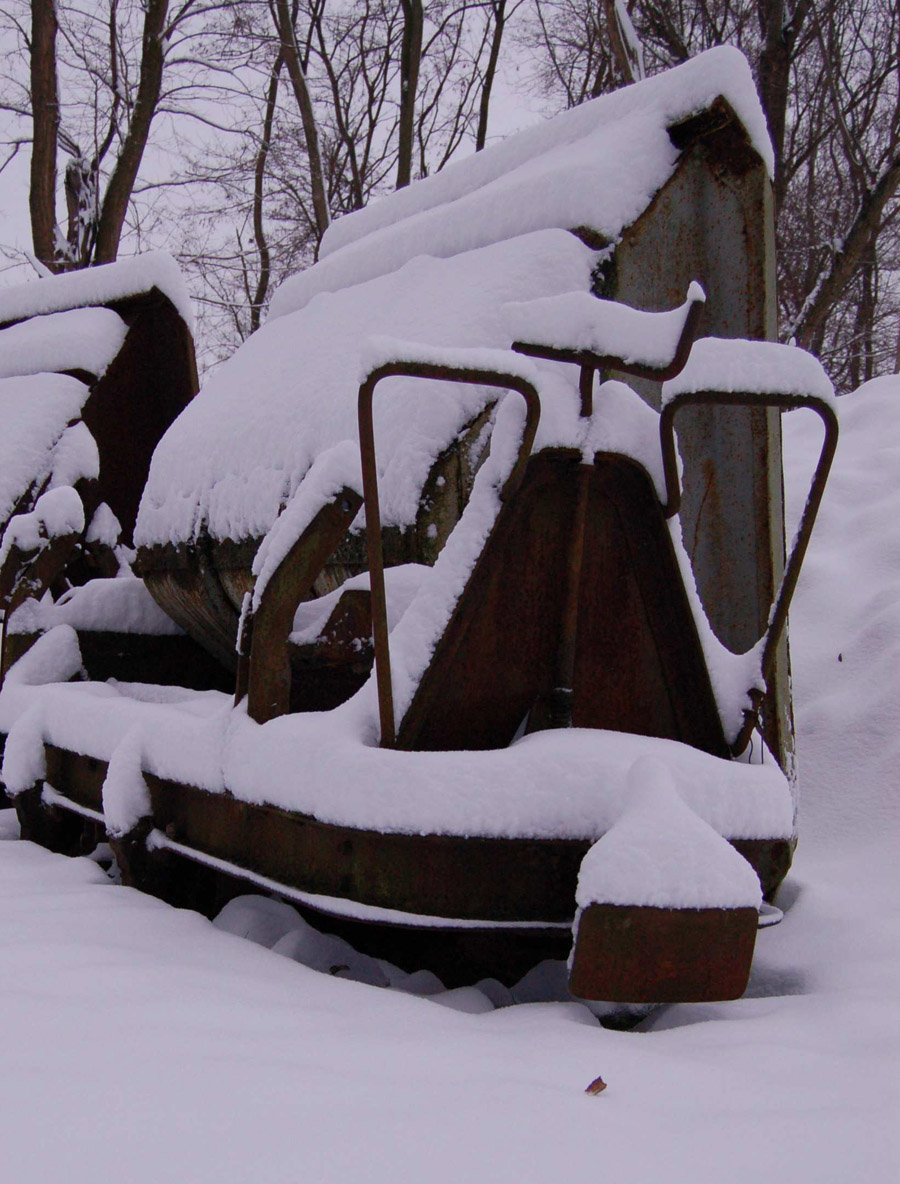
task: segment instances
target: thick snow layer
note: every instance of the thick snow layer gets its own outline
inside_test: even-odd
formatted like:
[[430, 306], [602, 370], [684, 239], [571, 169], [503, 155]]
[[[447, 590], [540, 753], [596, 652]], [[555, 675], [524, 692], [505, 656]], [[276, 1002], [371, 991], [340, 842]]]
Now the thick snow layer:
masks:
[[707, 391], [816, 397], [834, 406], [835, 397], [832, 385], [819, 361], [812, 355], [798, 347], [769, 342], [714, 338], [702, 338], [694, 343], [688, 362], [679, 374], [663, 384], [662, 395], [663, 406], [680, 395]]
[[[107, 761], [136, 725], [141, 729], [145, 771], [219, 792], [226, 786], [239, 799], [309, 812], [327, 822], [399, 832], [446, 833], [493, 836], [598, 838], [614, 821], [627, 801], [627, 774], [637, 758], [650, 752], [665, 763], [686, 803], [719, 833], [731, 838], [789, 837], [793, 806], [785, 779], [774, 763], [753, 766], [720, 760], [675, 742], [579, 729], [534, 734], [505, 749], [488, 752], [406, 753], [372, 747], [359, 740], [360, 697], [335, 712], [283, 717], [261, 727], [248, 719], [242, 709], [232, 713], [229, 695], [132, 684], [64, 683], [35, 687], [24, 674], [6, 685], [0, 699], [0, 731], [10, 733], [2, 776], [15, 792], [28, 787], [20, 768], [31, 769], [35, 758], [29, 753], [37, 725], [30, 709], [38, 705], [41, 734], [48, 742]], [[67, 626], [42, 637], [35, 650]], [[35, 664], [42, 656], [27, 654]]]
[[12, 548], [16, 547], [23, 552], [37, 551], [50, 540], [69, 534], [80, 534], [84, 528], [84, 509], [80, 496], [71, 486], [60, 486], [46, 492], [39, 497], [32, 511], [12, 517], [0, 541], [0, 569]]
[[344, 440], [316, 457], [303, 481], [260, 545], [254, 558], [252, 569], [255, 579], [252, 604], [254, 611], [259, 608], [265, 588], [293, 546], [323, 507], [331, 502], [345, 488], [362, 495], [362, 481], [359, 449], [351, 440]]
[[0, 421], [3, 425], [0, 441], [0, 524], [5, 523], [18, 500], [35, 481], [39, 483], [48, 476], [52, 466], [51, 453], [70, 421], [78, 418], [89, 391], [86, 385], [72, 377], [54, 374], [41, 374], [0, 380]]
[[95, 579], [83, 586], [70, 589], [55, 604], [47, 601], [26, 600], [9, 620], [7, 628], [12, 633], [45, 632], [58, 625], [65, 624], [77, 630], [143, 634], [148, 635], [177, 635], [183, 631], [158, 607], [141, 579], [129, 575], [113, 579]]
[[113, 263], [38, 279], [0, 291], [0, 324], [77, 308], [100, 306], [148, 292], [155, 287], [168, 297], [190, 329], [194, 326], [190, 299], [180, 270], [172, 257], [162, 252], [152, 252]]
[[[296, 611], [290, 640], [295, 644], [300, 645], [315, 642], [320, 636], [329, 618], [345, 591], [370, 590], [370, 573], [364, 572], [347, 580], [340, 587], [324, 596], [301, 603]], [[430, 575], [431, 569], [424, 565], [410, 563], [389, 568], [384, 571], [388, 628], [393, 629], [404, 614], [425, 580]]]
[[626, 362], [662, 369], [673, 362], [689, 311], [695, 302], [706, 300], [700, 284], [692, 283], [683, 306], [667, 312], [645, 312], [611, 300], [597, 299], [587, 292], [574, 292], [524, 303], [509, 303], [502, 311], [512, 337], [521, 342], [551, 348], [589, 351], [601, 356], [617, 357]]
[[[900, 760], [900, 376], [877, 378], [839, 400], [841, 437], [791, 611], [792, 662], [798, 733], [798, 767], [801, 787], [799, 819], [801, 842], [810, 835], [818, 845], [839, 851], [848, 833], [873, 841], [889, 835], [896, 846], [900, 825], [900, 794], [897, 789]], [[816, 415], [798, 412], [783, 418], [788, 524], [798, 520], [821, 445], [822, 427]]]
[[718, 832], [731, 838], [789, 836], [793, 825], [789, 788], [776, 764], [750, 766], [722, 761], [677, 743], [622, 734], [577, 729], [533, 734], [505, 749], [486, 752], [406, 753], [365, 746], [358, 738], [358, 724], [350, 713], [360, 708], [358, 699], [347, 710], [276, 720], [260, 727], [238, 713], [229, 730], [225, 753], [225, 781], [237, 797], [295, 808], [331, 822], [390, 831], [526, 837], [598, 837], [616, 820], [627, 798], [627, 774], [636, 758], [649, 752], [666, 763], [685, 801]]
[[82, 420], [66, 428], [53, 448], [50, 459], [50, 488], [61, 486], [74, 486], [80, 479], [93, 480], [98, 479], [100, 470], [99, 451], [95, 440], [87, 426]]
[[761, 895], [758, 877], [747, 861], [684, 803], [665, 764], [656, 757], [640, 757], [627, 774], [627, 803], [619, 819], [590, 849], [581, 864], [576, 895], [577, 905], [583, 909], [594, 903], [680, 908], [759, 908]]
[[[4, 1015], [0, 1126], [6, 1175], [34, 1184], [93, 1183], [111, 1130], [128, 1153], [128, 1184], [159, 1180], [162, 1130], [166, 1168], [181, 1181], [292, 1184], [299, 1174], [324, 1184], [496, 1179], [501, 1184], [545, 1184], [564, 1173], [596, 1176], [598, 1163], [621, 1184], [755, 1184], [774, 1175], [802, 1184], [890, 1183], [897, 1178], [900, 940], [897, 864], [900, 673], [900, 383], [891, 377], [841, 399], [842, 440], [790, 619], [802, 798], [800, 842], [794, 868], [779, 898], [784, 922], [759, 934], [748, 992], [739, 1002], [664, 1006], [631, 1033], [602, 1030], [585, 1007], [551, 986], [565, 981], [565, 964], [545, 963], [509, 992], [485, 981], [476, 986], [499, 1010], [470, 1015], [430, 1005], [442, 984], [426, 971], [406, 978], [406, 993], [373, 988], [311, 970], [290, 957], [309, 948], [289, 935], [301, 927], [288, 917], [261, 942], [261, 907], [218, 929], [199, 916], [113, 885], [93, 861], [59, 857], [17, 839], [11, 810], [0, 817], [0, 1001]], [[816, 415], [785, 417], [786, 491], [796, 519], [822, 437]], [[140, 1072], [109, 1072], [97, 1049], [115, 1050], [116, 1065], [140, 1066]], [[609, 1086], [599, 1098], [582, 1092], [599, 1073]]]
[[[549, 1002], [552, 963], [514, 989], [521, 1003], [474, 1015], [441, 1006], [441, 983], [425, 972], [402, 979], [397, 991], [344, 980], [344, 971], [320, 973], [294, 959], [327, 953], [328, 947], [291, 918], [278, 918], [262, 941], [262, 910], [232, 905], [218, 925], [113, 884], [91, 860], [61, 858], [16, 838], [8, 811], [0, 848], [0, 996], [4, 1003], [4, 1072], [0, 1080], [0, 1126], [7, 1174], [34, 1184], [88, 1184], [98, 1176], [98, 1154], [114, 1122], [120, 1146], [129, 1148], [128, 1184], [149, 1184], [159, 1178], [162, 1130], [167, 1168], [185, 1182], [293, 1184], [300, 1175], [317, 1183], [482, 1180], [487, 1172], [501, 1184], [548, 1184], [564, 1170], [589, 1177], [601, 1161], [622, 1184], [755, 1184], [776, 1172], [800, 1184], [840, 1184], [857, 1178], [887, 1184], [896, 1174], [897, 949], [896, 876], [882, 845], [864, 858], [857, 847], [847, 851], [840, 884], [827, 862], [802, 856], [783, 924], [759, 935], [750, 990], [740, 1002], [663, 1007], [632, 1033], [603, 1030], [579, 1002]], [[141, 1072], [124, 1075], [97, 1065], [97, 1049], [113, 1049]], [[513, 993], [484, 982], [477, 993], [508, 1004]], [[585, 1096], [585, 1086], [600, 1074], [609, 1086], [600, 1098]]]
[[104, 308], [77, 308], [69, 311], [34, 317], [0, 331], [0, 378], [49, 372], [82, 370], [99, 378], [120, 349], [127, 333], [127, 326], [115, 312]]
[[114, 513], [107, 503], [103, 502], [96, 509], [86, 532], [85, 539], [87, 543], [98, 543], [113, 548], [118, 542], [121, 532], [121, 525]]
[[421, 253], [446, 257], [539, 229], [588, 227], [613, 242], [638, 217], [674, 171], [679, 155], [666, 133], [669, 127], [708, 107], [718, 96], [724, 96], [735, 110], [771, 173], [773, 169], [772, 149], [748, 64], [737, 49], [719, 46], [675, 69], [582, 105], [516, 135], [333, 223], [323, 239], [320, 263], [284, 283], [272, 299], [270, 320], [304, 307], [314, 295], [386, 274]]
[[[317, 299], [300, 315], [280, 318], [264, 325], [213, 376], [167, 432], [155, 452], [137, 523], [136, 542], [146, 544], [191, 540], [205, 523], [213, 537], [238, 539], [265, 535], [319, 454], [358, 437], [357, 404], [362, 345], [372, 335], [398, 336], [434, 347], [506, 348], [511, 341], [498, 312], [507, 301], [588, 289], [594, 254], [574, 237], [561, 231], [544, 231], [452, 259], [416, 258], [394, 274]], [[397, 378], [380, 383], [375, 395], [375, 427], [383, 523], [406, 525], [415, 520], [420, 490], [435, 459], [497, 395], [496, 390]], [[542, 371], [543, 439], [552, 442], [572, 431], [577, 418], [576, 378], [558, 366]]]
[[142, 729], [137, 724], [123, 738], [113, 751], [102, 787], [103, 814], [108, 832], [114, 836], [127, 835], [151, 810], [150, 796], [142, 772]]
[[[0, 695], [0, 731], [8, 734], [1, 777], [14, 793], [30, 787], [28, 775], [36, 759], [30, 750], [38, 735], [72, 751], [109, 761], [118, 745], [138, 727], [145, 745], [146, 770], [213, 789], [222, 789], [221, 755], [224, 731], [230, 715], [232, 697], [216, 691], [198, 692], [176, 687], [121, 683], [68, 682], [82, 671], [76, 631], [63, 623], [42, 636], [9, 672]], [[146, 757], [146, 745], [153, 739], [155, 757]]]
[[[63, 625], [42, 637], [7, 672], [4, 689], [16, 687], [36, 687], [56, 683], [64, 683], [79, 676], [82, 672], [82, 661], [76, 632], [71, 626]], [[18, 713], [14, 710], [8, 718], [10, 723], [17, 718]], [[0, 730], [9, 731], [0, 724]], [[13, 692], [8, 698], [16, 697]]]
[[359, 378], [360, 384], [382, 366], [397, 362], [428, 365], [439, 367], [494, 371], [524, 379], [537, 387], [540, 382], [539, 374], [532, 360], [505, 350], [482, 348], [443, 346], [384, 335], [376, 335], [367, 339], [361, 346]]

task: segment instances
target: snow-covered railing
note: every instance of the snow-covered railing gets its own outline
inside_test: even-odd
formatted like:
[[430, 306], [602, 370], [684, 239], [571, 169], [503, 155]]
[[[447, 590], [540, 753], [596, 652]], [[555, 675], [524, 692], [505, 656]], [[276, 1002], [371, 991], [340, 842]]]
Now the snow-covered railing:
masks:
[[706, 298], [702, 286], [692, 281], [682, 306], [666, 312], [646, 312], [615, 301], [599, 299], [586, 292], [574, 292], [526, 302], [506, 304], [503, 311], [507, 325], [516, 338], [511, 348], [522, 355], [580, 365], [580, 389], [583, 417], [592, 414], [593, 377], [597, 370], [610, 370], [648, 380], [665, 381], [680, 373], [688, 360]]
[[[0, 542], [0, 609], [5, 633], [5, 620], [21, 602], [29, 597], [40, 598], [64, 567], [84, 530], [85, 520], [83, 503], [77, 491], [70, 486], [61, 486], [43, 493], [31, 512], [14, 516], [10, 521]], [[0, 655], [0, 686], [5, 672], [4, 656]]]
[[540, 416], [540, 402], [531, 365], [504, 352], [486, 349], [451, 349], [385, 339], [372, 339], [366, 352], [358, 398], [359, 432], [367, 532], [367, 557], [371, 589], [374, 649], [382, 747], [394, 747], [396, 736], [390, 657], [373, 416], [374, 387], [385, 378], [399, 376], [503, 388], [514, 391], [524, 398], [526, 412], [515, 458], [499, 493], [501, 502], [511, 497], [521, 482], [534, 441]]
[[[767, 683], [772, 673], [779, 644], [836, 449], [839, 429], [833, 387], [818, 360], [797, 347], [768, 342], [706, 338], [695, 343], [688, 362], [679, 375], [663, 385], [660, 433], [667, 497], [664, 513], [672, 518], [680, 509], [681, 497], [674, 423], [677, 413], [685, 406], [740, 406], [752, 408], [788, 410], [806, 407], [816, 412], [823, 421], [825, 433], [818, 461], [790, 553], [769, 617], [762, 644], [761, 674]], [[756, 724], [761, 692], [753, 691], [754, 709], [746, 713], [745, 722], [731, 748], [736, 756], [746, 748]]]

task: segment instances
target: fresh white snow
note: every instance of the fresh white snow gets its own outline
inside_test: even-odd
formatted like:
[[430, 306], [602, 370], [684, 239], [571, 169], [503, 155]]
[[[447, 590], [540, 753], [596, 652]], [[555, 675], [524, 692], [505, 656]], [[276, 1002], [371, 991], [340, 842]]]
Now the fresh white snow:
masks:
[[761, 897], [759, 880], [748, 862], [685, 804], [665, 763], [653, 756], [642, 756], [635, 761], [627, 775], [627, 804], [609, 830], [593, 845], [582, 861], [576, 894], [579, 909], [597, 903], [690, 909], [760, 907]]
[[[161, 1170], [192, 1184], [226, 1184], [422, 1180], [545, 1184], [564, 1175], [607, 1173], [626, 1184], [751, 1184], [779, 1176], [798, 1184], [894, 1183], [900, 1164], [897, 1132], [900, 959], [896, 773], [900, 732], [900, 381], [883, 379], [841, 400], [842, 439], [792, 614], [792, 645], [802, 797], [798, 857], [780, 899], [783, 923], [759, 934], [749, 991], [736, 1003], [669, 1005], [650, 1015], [635, 1033], [605, 1031], [579, 1002], [547, 1002], [566, 973], [546, 964], [515, 988], [519, 1004], [477, 1014], [440, 1007], [441, 983], [422, 973], [402, 993], [345, 981], [294, 962], [305, 949], [302, 926], [285, 916], [259, 945], [259, 906], [220, 920], [220, 927], [114, 884], [88, 859], [67, 860], [16, 840], [12, 814], [0, 815], [0, 978], [4, 1017], [0, 1120], [5, 1175], [34, 1184], [85, 1184], [114, 1161], [132, 1184], [156, 1181]], [[822, 434], [814, 416], [785, 418], [786, 488], [793, 516], [798, 516]], [[481, 999], [509, 1003], [512, 995], [484, 982]], [[599, 1098], [582, 1092], [599, 1073], [609, 1086]]]
[[517, 341], [552, 348], [590, 351], [601, 356], [617, 357], [628, 363], [636, 363], [660, 369], [672, 363], [690, 309], [696, 302], [706, 302], [701, 286], [695, 282], [690, 285], [685, 303], [678, 308], [665, 312], [645, 312], [611, 300], [598, 299], [587, 292], [574, 292], [523, 303], [513, 302], [505, 306], [503, 313], [511, 334]]
[[36, 279], [0, 290], [0, 324], [77, 308], [103, 305], [148, 292], [155, 287], [172, 302], [189, 328], [193, 329], [193, 312], [184, 279], [174, 259], [164, 252], [150, 252], [113, 263]]
[[613, 243], [640, 214], [673, 173], [680, 154], [667, 135], [669, 127], [707, 108], [718, 97], [723, 95], [736, 112], [766, 166], [773, 172], [772, 150], [748, 63], [738, 50], [720, 46], [696, 57], [678, 68], [584, 104], [456, 163], [404, 190], [397, 191], [332, 224], [322, 241], [320, 264], [289, 279], [272, 298], [270, 320], [303, 308], [315, 295], [386, 274], [420, 254], [448, 257], [542, 229], [587, 227]]
[[49, 490], [38, 498], [32, 511], [14, 516], [10, 521], [0, 540], [0, 568], [6, 560], [11, 549], [15, 547], [24, 552], [36, 552], [50, 540], [68, 534], [80, 534], [84, 528], [84, 509], [80, 496], [71, 486], [62, 485]]
[[695, 342], [685, 368], [677, 375], [663, 384], [662, 399], [663, 406], [681, 395], [712, 391], [728, 394], [742, 393], [815, 397], [833, 406], [835, 402], [834, 390], [820, 362], [811, 354], [795, 346], [763, 341], [736, 340], [720, 338], [702, 338]]
[[0, 524], [4, 524], [18, 501], [35, 481], [38, 485], [51, 474], [53, 465], [52, 450], [65, 432], [69, 422], [78, 418], [89, 391], [85, 384], [70, 376], [54, 374], [39, 374], [0, 380], [0, 421], [4, 425], [0, 440]]
[[67, 311], [40, 316], [13, 325], [0, 332], [0, 378], [31, 374], [81, 370], [98, 377], [102, 375], [123, 344], [127, 331], [124, 321], [114, 312], [105, 308], [78, 308]]
[[[162, 439], [155, 452], [136, 527], [136, 542], [144, 544], [187, 541], [205, 527], [216, 538], [240, 539], [265, 536], [320, 454], [358, 440], [357, 397], [361, 365], [373, 357], [368, 338], [386, 335], [442, 351], [454, 347], [506, 349], [511, 341], [499, 311], [507, 301], [588, 289], [595, 254], [565, 231], [548, 230], [448, 259], [417, 257], [394, 273], [317, 297], [302, 313], [270, 320], [216, 371]], [[499, 397], [495, 389], [394, 377], [378, 385], [374, 415], [383, 523], [406, 526], [415, 520], [421, 488], [435, 460], [474, 418]], [[572, 433], [577, 416], [577, 378], [552, 365], [541, 374], [542, 434], [538, 443], [556, 443]]]
[[77, 630], [118, 632], [160, 636], [181, 634], [181, 630], [156, 604], [142, 581], [129, 573], [116, 579], [93, 579], [88, 584], [71, 589], [62, 595], [57, 602], [26, 600], [9, 619], [7, 626], [10, 633], [46, 632], [58, 625], [68, 625]]

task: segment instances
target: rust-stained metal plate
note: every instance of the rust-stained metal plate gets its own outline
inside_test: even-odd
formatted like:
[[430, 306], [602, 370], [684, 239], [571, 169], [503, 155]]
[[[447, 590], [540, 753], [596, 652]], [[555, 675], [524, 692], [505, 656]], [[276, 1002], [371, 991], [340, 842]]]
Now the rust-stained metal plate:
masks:
[[[78, 637], [84, 670], [91, 681], [103, 682], [110, 679], [126, 682], [139, 682], [201, 690], [214, 689], [229, 693], [233, 690], [233, 677], [190, 637], [179, 635], [157, 635], [79, 630]], [[5, 645], [6, 660], [9, 667], [32, 646], [40, 634], [7, 634]]]
[[[167, 781], [145, 772], [151, 796], [154, 825], [181, 843], [296, 889], [409, 912], [438, 916], [509, 921], [566, 921], [572, 919], [579, 864], [594, 840], [582, 838], [541, 839], [469, 838], [453, 835], [390, 834], [324, 823], [308, 815], [240, 802], [233, 797]], [[45, 745], [48, 783], [79, 806], [102, 812], [102, 788], [107, 762], [49, 745]], [[790, 866], [792, 846], [786, 839], [734, 840], [732, 844], [758, 872], [766, 898], [772, 899]]]
[[737, 999], [747, 987], [757, 930], [758, 916], [756, 908], [715, 908], [685, 909], [609, 904], [590, 904], [579, 919], [569, 979], [571, 993], [583, 998], [632, 1003], [699, 1002]]
[[[546, 450], [530, 459], [521, 488], [503, 508], [399, 728], [398, 747], [417, 750], [482, 749], [507, 746], [528, 713], [530, 731], [552, 724], [551, 702], [557, 683], [559, 645], [566, 608], [567, 532], [561, 527], [572, 519], [578, 499], [580, 455], [570, 451]], [[586, 515], [575, 650], [572, 720], [576, 726], [608, 729], [678, 740], [721, 757], [728, 754], [699, 641], [670, 536], [650, 478], [637, 463], [613, 454], [599, 454], [593, 467]]]
[[248, 682], [248, 715], [258, 723], [264, 723], [289, 711], [291, 688], [291, 667], [288, 639], [297, 605], [308, 595], [325, 562], [349, 528], [362, 502], [360, 495], [345, 487], [332, 500], [322, 507], [292, 546], [268, 581], [253, 619]]

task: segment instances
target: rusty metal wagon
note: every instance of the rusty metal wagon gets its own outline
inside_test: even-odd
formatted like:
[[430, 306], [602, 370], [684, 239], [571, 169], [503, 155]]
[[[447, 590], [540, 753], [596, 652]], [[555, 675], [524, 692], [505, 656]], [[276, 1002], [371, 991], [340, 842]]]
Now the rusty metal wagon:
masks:
[[[0, 729], [8, 733], [3, 775], [27, 836], [70, 853], [108, 837], [126, 882], [211, 914], [248, 883], [292, 901], [317, 923], [384, 959], [437, 971], [449, 986], [488, 975], [512, 983], [543, 957], [570, 960], [572, 990], [579, 996], [633, 1003], [737, 997], [745, 989], [762, 896], [771, 901], [789, 868], [796, 831], [787, 774], [791, 772], [789, 665], [785, 629], [789, 606], [837, 439], [832, 393], [819, 364], [764, 339], [773, 335], [771, 199], [765, 161], [732, 89], [710, 102], [708, 72], [734, 72], [731, 53], [635, 89], [637, 107], [600, 105], [594, 123], [574, 112], [539, 145], [473, 164], [474, 184], [431, 178], [412, 214], [397, 194], [288, 291], [270, 319], [173, 424], [157, 448], [138, 517], [136, 568], [157, 604], [207, 656], [208, 665], [147, 677], [128, 658], [111, 670], [83, 644], [83, 630], [52, 617], [26, 637], [0, 694]], [[493, 186], [540, 182], [548, 143], [580, 143], [572, 114], [589, 129], [583, 139], [652, 110], [671, 158], [637, 216], [616, 228], [596, 210], [593, 224], [573, 224], [565, 202], [548, 222], [484, 240], [483, 220], [458, 248], [425, 260], [415, 255], [416, 225], [451, 219]], [[627, 873], [618, 885], [587, 870], [622, 849], [653, 862], [654, 829], [628, 813], [637, 770], [649, 756], [668, 782], [658, 793], [685, 832], [684, 861], [667, 884], [648, 893]], [[790, 557], [786, 556], [780, 491], [779, 413], [811, 407], [826, 425], [820, 461]], [[9, 580], [13, 598], [34, 599], [17, 568]]]

